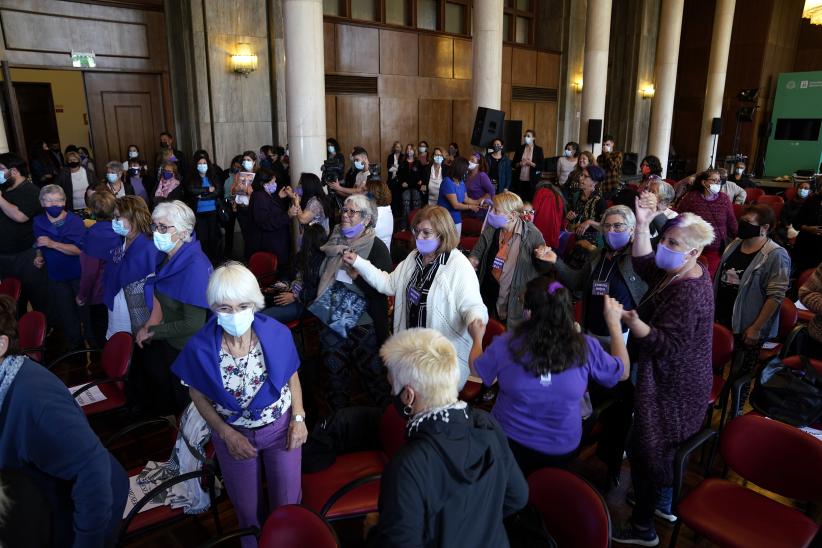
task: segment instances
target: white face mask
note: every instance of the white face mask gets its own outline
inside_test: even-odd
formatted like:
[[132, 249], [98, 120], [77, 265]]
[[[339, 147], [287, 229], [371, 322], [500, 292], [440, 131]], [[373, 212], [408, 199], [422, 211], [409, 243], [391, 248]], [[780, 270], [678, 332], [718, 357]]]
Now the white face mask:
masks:
[[736, 171], [736, 174], [740, 175], [743, 174], [744, 170], [743, 168], [738, 168], [734, 171]]
[[246, 160], [242, 162], [242, 166], [245, 171], [249, 172], [252, 170], [253, 166], [253, 162], [249, 160]]
[[334, 154], [335, 152], [335, 147], [332, 145], [328, 145], [327, 148], [329, 154]]
[[564, 152], [565, 157], [569, 157], [573, 156], [573, 150], [569, 149], [566, 149]]
[[808, 197], [810, 193], [810, 189], [804, 189], [804, 188], [798, 190], [798, 194], [800, 198], [804, 199]]
[[206, 164], [198, 163], [197, 166], [197, 171], [202, 174], [205, 174], [208, 170], [208, 165]]
[[611, 152], [612, 148], [612, 146], [610, 145], [604, 145], [602, 146], [602, 150], [604, 153], [608, 153]]
[[710, 191], [714, 194], [718, 194], [721, 190], [721, 185], [718, 183], [714, 183], [709, 186]]
[[129, 159], [138, 157], [138, 152], [136, 151], [129, 151], [128, 154]]
[[427, 147], [425, 146], [420, 146], [418, 149], [420, 153], [424, 153], [427, 152]]
[[533, 142], [533, 137], [529, 136], [526, 136], [524, 140], [527, 145], [531, 145]]
[[468, 169], [472, 171], [473, 170], [476, 168], [477, 168], [478, 164], [473, 162], [469, 162], [468, 165]]
[[248, 308], [236, 313], [217, 313], [217, 322], [223, 329], [227, 333], [232, 336], [237, 337], [244, 335], [250, 328], [254, 320], [254, 312], [253, 308]]

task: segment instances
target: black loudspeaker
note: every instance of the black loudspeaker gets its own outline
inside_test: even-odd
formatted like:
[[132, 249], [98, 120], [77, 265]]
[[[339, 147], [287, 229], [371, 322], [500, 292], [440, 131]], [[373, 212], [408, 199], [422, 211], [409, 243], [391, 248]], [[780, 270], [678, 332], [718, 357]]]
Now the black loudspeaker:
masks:
[[484, 148], [488, 147], [495, 138], [503, 138], [503, 132], [504, 112], [483, 107], [479, 107], [477, 110], [471, 141], [472, 145], [477, 147]]
[[713, 118], [711, 126], [711, 135], [718, 135], [722, 133], [722, 118]]
[[521, 120], [504, 120], [504, 135], [505, 151], [516, 151], [520, 144], [523, 133], [523, 124]]
[[586, 144], [596, 144], [601, 142], [602, 130], [602, 125], [603, 123], [601, 119], [588, 119], [588, 127]]
[[627, 176], [633, 176], [637, 175], [638, 169], [638, 154], [634, 152], [629, 152], [627, 153], [623, 153], [622, 175]]

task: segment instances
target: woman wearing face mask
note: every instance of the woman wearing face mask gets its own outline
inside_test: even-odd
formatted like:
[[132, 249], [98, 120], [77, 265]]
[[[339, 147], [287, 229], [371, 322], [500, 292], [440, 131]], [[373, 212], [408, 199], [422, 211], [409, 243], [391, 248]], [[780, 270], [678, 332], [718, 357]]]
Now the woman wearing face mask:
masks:
[[156, 188], [145, 165], [140, 158], [129, 159], [127, 172], [123, 174], [124, 181], [131, 185], [134, 191], [134, 195], [142, 198], [147, 204], [149, 201], [149, 197]]
[[562, 156], [559, 157], [557, 163], [557, 173], [558, 179], [557, 183], [560, 187], [565, 185], [570, 175], [574, 170], [578, 164], [579, 144], [575, 142], [568, 142], [565, 146]]
[[333, 138], [327, 138], [327, 160], [334, 160], [339, 164], [341, 172], [345, 172], [345, 158], [341, 148], [337, 140]]
[[511, 192], [505, 192], [494, 196], [493, 205], [486, 216], [486, 225], [478, 241], [469, 256], [469, 260], [477, 271], [482, 298], [489, 310], [492, 317], [506, 323], [510, 330], [523, 318], [523, 304], [522, 297], [527, 283], [549, 267], [535, 252], [545, 243], [539, 231], [533, 224], [524, 222], [520, 219], [523, 203], [519, 196]]
[[126, 196], [117, 200], [110, 229], [120, 237], [119, 244], [104, 272], [102, 301], [108, 311], [108, 325], [105, 337], [106, 341], [116, 332], [138, 333], [149, 318], [150, 310], [145, 300], [144, 289], [147, 278], [155, 273], [158, 265], [165, 255], [155, 247], [152, 236], [151, 213], [143, 200], [134, 196]]
[[67, 198], [70, 210], [77, 211], [82, 210], [86, 208], [86, 195], [89, 188], [93, 188], [95, 179], [94, 174], [91, 170], [81, 165], [79, 153], [71, 151], [65, 155], [67, 166], [61, 170], [58, 178], [57, 183], [63, 190]]
[[235, 181], [236, 175], [242, 171], [243, 155], [236, 155], [231, 161], [229, 168], [224, 172], [223, 193], [222, 195], [225, 203], [228, 220], [224, 228], [225, 238], [224, 237], [223, 258], [233, 258], [235, 226], [237, 219], [237, 208], [232, 191]]
[[392, 209], [394, 217], [399, 218], [402, 214], [402, 190], [399, 183], [398, 176], [398, 172], [402, 158], [402, 146], [399, 141], [395, 141], [392, 145], [391, 150], [386, 159], [386, 164], [388, 176], [387, 181], [392, 194]]
[[344, 253], [351, 251], [366, 259], [379, 270], [391, 271], [392, 263], [388, 249], [375, 235], [374, 227], [377, 219], [376, 203], [362, 194], [355, 194], [345, 200], [341, 213], [341, 222], [333, 230], [326, 244], [321, 248], [325, 256], [317, 286], [317, 298], [309, 308], [323, 323], [320, 334], [320, 343], [323, 360], [328, 370], [329, 380], [328, 402], [332, 410], [348, 407], [350, 400], [350, 368], [356, 368], [366, 391], [375, 405], [384, 404], [388, 397], [388, 387], [377, 351], [388, 335], [388, 300], [344, 261]]
[[166, 161], [162, 166], [160, 173], [160, 178], [157, 183], [153, 198], [153, 204], [156, 208], [158, 204], [169, 201], [179, 200], [184, 197], [184, 191], [177, 173], [177, 165], [173, 162]]
[[729, 244], [722, 257], [714, 280], [715, 300], [715, 321], [730, 329], [735, 335], [734, 375], [748, 374], [756, 364], [762, 343], [778, 335], [779, 311], [790, 282], [790, 259], [786, 250], [769, 238], [769, 233], [776, 222], [773, 210], [765, 204], [748, 205], [739, 221], [738, 238]]
[[535, 132], [530, 129], [525, 132], [523, 144], [519, 147], [513, 159], [513, 163], [515, 179], [515, 190], [526, 200], [531, 200], [537, 183], [539, 182], [541, 172], [544, 161], [543, 149], [535, 144]]
[[129, 181], [124, 179], [125, 170], [119, 162], [112, 161], [107, 164], [106, 180], [105, 184], [108, 191], [112, 193], [117, 199], [126, 195], [135, 195], [134, 189]]
[[[258, 312], [265, 304], [255, 276], [241, 264], [230, 262], [215, 270], [208, 283], [207, 300], [214, 315], [192, 338], [172, 366], [172, 372], [189, 386], [191, 400], [213, 432], [212, 440], [231, 502], [236, 511], [240, 527], [260, 527], [267, 516], [259, 510], [266, 506], [272, 511], [282, 505], [299, 503], [301, 496], [300, 470], [302, 446], [307, 438], [302, 392], [298, 372], [300, 360], [289, 330], [278, 322]], [[256, 539], [246, 536], [240, 543], [245, 548], [257, 547]], [[263, 469], [267, 480], [268, 497], [263, 496]]]
[[572, 196], [566, 217], [569, 222], [568, 229], [575, 231], [577, 238], [577, 243], [572, 261], [574, 267], [579, 267], [586, 259], [588, 254], [603, 245], [602, 235], [599, 231], [598, 221], [606, 209], [606, 201], [599, 190], [599, 185], [604, 181], [604, 173], [597, 165], [587, 168], [580, 180], [580, 190]]
[[705, 220], [692, 213], [682, 213], [668, 223], [655, 254], [650, 241], [650, 223], [657, 213], [656, 196], [645, 191], [635, 205], [637, 223], [632, 250], [635, 271], [648, 285], [649, 289], [636, 310], [624, 311], [622, 319], [630, 330], [629, 348], [637, 376], [635, 392], [634, 422], [629, 452], [636, 504], [630, 521], [613, 532], [612, 539], [618, 542], [655, 546], [658, 542], [653, 521], [655, 514], [671, 516], [674, 455], [680, 444], [701, 429], [712, 384], [711, 353], [713, 314], [713, 287], [708, 273], [697, 260], [704, 247], [714, 241], [714, 230]]
[[288, 212], [289, 216], [298, 219], [301, 227], [311, 224], [319, 224], [328, 234], [329, 230], [329, 220], [332, 214], [332, 207], [330, 199], [324, 190], [322, 182], [318, 176], [312, 173], [302, 173], [298, 184], [302, 194], [293, 191], [289, 185], [283, 189], [291, 200], [292, 204]]
[[139, 387], [142, 391], [141, 402], [153, 412], [162, 414], [181, 412], [189, 402], [188, 392], [171, 373], [169, 366], [177, 357], [188, 341], [205, 324], [208, 307], [206, 299], [206, 289], [212, 266], [197, 240], [193, 238], [196, 220], [194, 212], [180, 200], [160, 203], [152, 213], [154, 246], [166, 255], [158, 265], [156, 275], [148, 278], [144, 288], [145, 301], [151, 312], [151, 316], [135, 336], [135, 343], [143, 350], [141, 367], [144, 378]]
[[781, 211], [778, 225], [774, 234], [774, 239], [784, 247], [788, 245], [790, 241], [797, 236], [797, 231], [795, 225], [796, 221], [803, 206], [812, 193], [810, 182], [804, 181], [796, 186], [794, 194], [790, 199], [786, 199], [785, 203]]
[[197, 220], [195, 228], [197, 238], [200, 242], [203, 250], [212, 262], [216, 264], [220, 257], [220, 246], [221, 234], [218, 222], [218, 206], [217, 201], [220, 197], [219, 182], [221, 178], [217, 169], [211, 162], [206, 153], [200, 152], [193, 155], [193, 172], [189, 175], [187, 187], [188, 204], [195, 212]]
[[431, 162], [428, 142], [424, 140], [419, 142], [417, 150], [418, 154], [417, 159], [422, 167], [425, 168], [430, 165]]
[[510, 160], [504, 151], [504, 143], [502, 139], [497, 138], [492, 141], [491, 150], [486, 154], [485, 158], [488, 165], [488, 174], [496, 188], [497, 192], [503, 192], [510, 189], [512, 176], [512, 165]]
[[676, 206], [679, 213], [690, 212], [699, 216], [712, 226], [715, 236], [715, 240], [705, 247], [703, 252], [711, 277], [715, 274], [722, 254], [728, 242], [736, 236], [737, 230], [737, 222], [731, 202], [727, 195], [721, 191], [721, 180], [720, 173], [716, 170], [708, 170], [696, 176], [690, 189], [682, 198]]
[[252, 186], [253, 192], [251, 197], [250, 214], [250, 221], [245, 249], [247, 262], [255, 252], [263, 251], [275, 254], [278, 259], [278, 272], [285, 272], [289, 265], [291, 254], [291, 221], [287, 211], [291, 203], [286, 186], [281, 187], [276, 180], [272, 171], [262, 168], [256, 173]]
[[450, 167], [457, 158], [460, 157], [460, 152], [458, 143], [453, 142], [448, 145], [448, 154], [446, 158], [444, 163], [446, 167]]
[[123, 169], [127, 171], [129, 164], [131, 161], [140, 157], [140, 153], [139, 149], [136, 145], [132, 144], [128, 146], [126, 154], [126, 159], [122, 163]]
[[33, 218], [33, 230], [36, 241], [37, 253], [33, 263], [39, 268], [45, 266], [48, 277], [49, 308], [53, 318], [59, 321], [69, 346], [69, 351], [80, 349], [84, 341], [81, 331], [81, 319], [76, 299], [80, 281], [81, 271], [79, 258], [82, 243], [86, 235], [86, 229], [81, 218], [75, 214], [65, 211], [66, 197], [61, 187], [52, 184], [44, 186], [40, 193], [40, 202], [44, 212]]
[[563, 195], [569, 202], [574, 193], [579, 190], [581, 177], [587, 168], [592, 165], [596, 165], [593, 155], [590, 151], [584, 151], [579, 154], [576, 165], [573, 170], [569, 175], [565, 185], [562, 188]]
[[749, 174], [746, 171], [746, 166], [745, 162], [740, 161], [735, 164], [732, 172], [728, 177], [728, 181], [730, 181], [742, 188], [751, 188], [757, 186], [755, 182], [751, 179]]
[[368, 541], [376, 546], [509, 546], [503, 520], [526, 505], [528, 491], [527, 484], [512, 455], [504, 434], [498, 423], [485, 412], [474, 408], [459, 400], [457, 391], [458, 361], [453, 345], [441, 334], [433, 329], [418, 328], [394, 335], [381, 349], [381, 355], [386, 364], [394, 393], [408, 420], [407, 441], [386, 466], [381, 481], [379, 503], [380, 518]]
[[[493, 185], [487, 173], [487, 164], [484, 158], [477, 151], [469, 157], [468, 172], [465, 180], [466, 194], [469, 199], [481, 204], [489, 200], [493, 199], [496, 193]], [[470, 211], [465, 214], [473, 217], [484, 218], [486, 210], [483, 209], [476, 212]]]
[[471, 264], [457, 248], [459, 241], [449, 212], [439, 206], [426, 206], [419, 211], [413, 221], [412, 231], [416, 239], [416, 249], [390, 273], [379, 269], [353, 252], [346, 252], [343, 260], [352, 267], [376, 290], [395, 299], [393, 332], [419, 327], [428, 327], [444, 334], [455, 346], [460, 365], [458, 389], [462, 389], [469, 375], [468, 360], [470, 353], [481, 354], [484, 327], [488, 320], [488, 314], [479, 291], [479, 284]]
[[[237, 221], [239, 223], [244, 243], [248, 241], [250, 226], [250, 214], [249, 210], [250, 198], [253, 191], [250, 184], [253, 179], [248, 174], [257, 172], [257, 157], [254, 151], [248, 150], [243, 153], [241, 164], [241, 171], [235, 174], [233, 183], [231, 189]], [[246, 259], [249, 255], [246, 251], [245, 255]]]
[[822, 183], [818, 182], [816, 192], [808, 197], [800, 210], [793, 226], [798, 232], [796, 239], [793, 256], [797, 273], [809, 268], [814, 268], [822, 262]]
[[458, 238], [461, 234], [462, 222], [461, 212], [466, 211], [471, 211], [475, 212], [479, 210], [480, 203], [467, 197], [466, 192], [466, 187], [464, 180], [467, 174], [469, 162], [465, 159], [459, 156], [450, 167], [439, 189], [437, 204], [449, 211], [456, 227]]
[[436, 205], [439, 197], [439, 190], [445, 176], [447, 176], [447, 170], [444, 164], [445, 157], [441, 148], [434, 147], [432, 157], [432, 162], [428, 165], [427, 169], [424, 173], [424, 179], [428, 190], [427, 203], [430, 205]]
[[[641, 180], [637, 182], [631, 182], [625, 185], [611, 198], [612, 204], [617, 205], [623, 205], [630, 208], [634, 207], [635, 201], [641, 192], [650, 190], [651, 184], [662, 180], [661, 178], [662, 168], [660, 160], [655, 156], [646, 156], [640, 163]], [[653, 231], [651, 236], [656, 236]]]
[[498, 383], [499, 395], [492, 414], [499, 422], [508, 437], [508, 442], [524, 476], [542, 467], [566, 467], [577, 454], [582, 435], [581, 402], [591, 380], [609, 388], [628, 378], [630, 370], [628, 354], [625, 343], [620, 336], [622, 307], [617, 301], [606, 296], [598, 311], [614, 338], [608, 355], [595, 338], [579, 333], [575, 327], [571, 292], [560, 284], [545, 277], [537, 277], [527, 284], [524, 296], [527, 317], [510, 332], [496, 338], [472, 366], [487, 386]]
[[424, 183], [423, 178], [423, 169], [416, 157], [416, 152], [413, 144], [410, 143], [406, 145], [404, 160], [401, 162], [398, 174], [398, 179], [402, 190], [403, 212], [403, 217], [400, 224], [404, 227], [407, 223], [408, 216], [411, 210], [419, 209], [422, 203], [422, 195], [427, 193], [427, 187]]

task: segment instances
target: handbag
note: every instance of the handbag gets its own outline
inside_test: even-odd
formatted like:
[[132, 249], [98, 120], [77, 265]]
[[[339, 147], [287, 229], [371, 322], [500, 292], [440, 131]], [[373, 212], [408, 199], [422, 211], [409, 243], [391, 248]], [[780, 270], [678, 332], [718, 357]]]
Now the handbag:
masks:
[[798, 427], [807, 426], [818, 421], [822, 415], [822, 375], [810, 363], [806, 357], [800, 356], [802, 368], [798, 369], [785, 366], [778, 357], [768, 362], [759, 373], [756, 384], [751, 393], [750, 402], [755, 410], [773, 419]]
[[363, 319], [371, 320], [366, 311], [367, 303], [364, 297], [353, 289], [350, 285], [336, 280], [317, 300], [307, 308], [313, 314], [329, 328], [344, 338], [347, 338], [349, 331], [356, 326], [360, 324]]

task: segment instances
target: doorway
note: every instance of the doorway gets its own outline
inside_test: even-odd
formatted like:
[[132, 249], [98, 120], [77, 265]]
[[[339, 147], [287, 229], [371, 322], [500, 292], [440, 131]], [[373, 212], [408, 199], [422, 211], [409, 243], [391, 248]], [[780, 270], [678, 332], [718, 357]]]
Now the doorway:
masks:
[[55, 112], [51, 83], [42, 82], [12, 82], [15, 91], [26, 145], [30, 147], [36, 141], [44, 141], [50, 145], [60, 143], [60, 139]]

